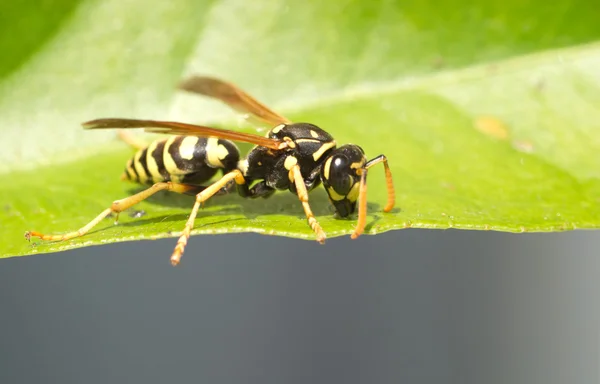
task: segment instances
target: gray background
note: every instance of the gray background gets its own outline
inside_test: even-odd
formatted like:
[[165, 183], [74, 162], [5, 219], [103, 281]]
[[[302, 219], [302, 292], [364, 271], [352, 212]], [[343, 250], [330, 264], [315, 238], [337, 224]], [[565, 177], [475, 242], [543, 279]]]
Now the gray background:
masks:
[[240, 383], [598, 383], [600, 262], [596, 251], [600, 237], [594, 232], [516, 235], [486, 232], [411, 230], [362, 237], [354, 242], [348, 238], [331, 239], [324, 247], [312, 242], [248, 234], [193, 237], [180, 268], [171, 268], [168, 261], [175, 239], [111, 245], [0, 261], [0, 383], [168, 383], [173, 382]]

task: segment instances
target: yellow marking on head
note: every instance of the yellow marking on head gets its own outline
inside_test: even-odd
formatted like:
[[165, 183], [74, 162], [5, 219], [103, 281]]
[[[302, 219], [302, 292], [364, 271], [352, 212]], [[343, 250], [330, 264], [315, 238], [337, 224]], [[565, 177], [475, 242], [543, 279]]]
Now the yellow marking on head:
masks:
[[276, 134], [280, 132], [282, 128], [283, 129], [286, 125], [285, 124], [281, 124], [275, 127], [271, 130], [271, 133]]
[[133, 168], [133, 159], [129, 159], [126, 165], [126, 171], [129, 176], [130, 179], [134, 181], [137, 181], [138, 179]]
[[218, 143], [218, 138], [208, 138], [205, 151], [206, 151], [206, 158], [208, 162], [208, 165], [214, 168], [222, 168], [223, 166], [219, 156]]
[[295, 142], [296, 143], [308, 142], [317, 143], [321, 142], [320, 140], [312, 139], [296, 139]]
[[347, 195], [346, 198], [352, 202], [356, 201], [358, 198], [360, 190], [360, 182], [355, 182], [350, 191]]
[[238, 163], [237, 168], [241, 171], [244, 176], [246, 175], [248, 170], [249, 164], [247, 159], [245, 159], [238, 161]]
[[333, 159], [332, 157], [331, 157], [327, 159], [324, 166], [324, 175], [325, 179], [329, 179], [330, 169], [331, 163]]
[[296, 143], [289, 137], [288, 138], [287, 136], [283, 138], [283, 141], [287, 143], [290, 148], [294, 148], [296, 147]]
[[330, 198], [335, 201], [339, 201], [344, 199], [346, 197], [339, 194], [335, 191], [333, 187], [329, 187], [327, 190]]
[[313, 159], [316, 161], [328, 150], [335, 147], [336, 146], [336, 142], [334, 141], [332, 141], [328, 143], [324, 143], [317, 151], [313, 153]]
[[182, 159], [191, 160], [193, 159], [196, 146], [200, 138], [193, 136], [186, 136], [182, 141], [179, 147], [179, 153]]
[[360, 160], [360, 161], [352, 163], [350, 166], [351, 169], [359, 169], [363, 167], [365, 163], [365, 159], [364, 158]]
[[216, 151], [218, 158], [221, 160], [225, 159], [229, 154], [229, 152], [227, 148], [222, 144], [219, 144]]
[[312, 137], [317, 138], [319, 137], [318, 133], [316, 131], [312, 130], [310, 130], [310, 133]]
[[152, 177], [152, 182], [157, 182], [162, 181], [162, 177], [159, 170], [158, 165], [155, 159], [152, 155], [158, 145], [162, 140], [157, 140], [152, 142], [148, 148], [146, 158], [147, 167]]
[[145, 150], [140, 150], [135, 154], [133, 164], [138, 175], [138, 178], [141, 183], [145, 183], [148, 179], [148, 178], [144, 169], [141, 163], [140, 162], [141, 156], [144, 151]]
[[291, 170], [292, 167], [298, 163], [297, 158], [293, 156], [288, 156], [285, 160], [284, 162], [284, 166], [287, 170]]
[[[183, 174], [183, 172], [178, 168], [169, 152], [171, 146], [177, 138], [177, 136], [172, 136], [166, 141], [163, 152], [163, 162], [166, 170], [171, 176], [176, 175]], [[175, 182], [173, 177], [170, 178]]]

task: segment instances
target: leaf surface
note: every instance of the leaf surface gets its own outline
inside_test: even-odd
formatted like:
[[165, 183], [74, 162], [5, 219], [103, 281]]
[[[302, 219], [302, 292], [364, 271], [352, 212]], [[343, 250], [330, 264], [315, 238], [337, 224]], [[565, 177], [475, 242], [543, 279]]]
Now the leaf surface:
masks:
[[[101, 117], [164, 119], [211, 124], [253, 132], [252, 128], [221, 104], [176, 91], [173, 85], [189, 74], [210, 74], [233, 82], [293, 120], [313, 122], [333, 134], [339, 143], [359, 143], [370, 157], [387, 154], [395, 179], [397, 208], [387, 215], [380, 211], [386, 201], [383, 169], [370, 172], [368, 234], [406, 227], [484, 229], [508, 231], [549, 231], [600, 227], [600, 134], [600, 42], [599, 9], [583, 0], [559, 6], [541, 2], [483, 2], [467, 5], [459, 1], [406, 3], [389, 1], [350, 2], [285, 1], [177, 1], [158, 3], [149, 11], [144, 1], [107, 1], [57, 2], [57, 12], [44, 19], [37, 10], [10, 4], [3, 14], [23, 14], [27, 37], [13, 56], [0, 59], [0, 170], [5, 181], [0, 187], [0, 257], [40, 253], [109, 242], [174, 236], [182, 230], [194, 198], [164, 193], [140, 204], [129, 214], [145, 211], [140, 218], [123, 213], [118, 227], [108, 218], [82, 238], [61, 242], [27, 244], [22, 235], [27, 230], [62, 233], [79, 228], [115, 201], [140, 189], [118, 180], [131, 151], [115, 139], [115, 133], [82, 131], [80, 122]], [[195, 233], [253, 232], [313, 239], [296, 196], [282, 192], [267, 200], [243, 200], [235, 196], [220, 196], [209, 201], [197, 219]], [[350, 233], [356, 221], [335, 219], [322, 188], [311, 193], [311, 205], [329, 238]], [[11, 39], [0, 39], [3, 52], [11, 48]], [[1, 23], [0, 32], [11, 25]]]

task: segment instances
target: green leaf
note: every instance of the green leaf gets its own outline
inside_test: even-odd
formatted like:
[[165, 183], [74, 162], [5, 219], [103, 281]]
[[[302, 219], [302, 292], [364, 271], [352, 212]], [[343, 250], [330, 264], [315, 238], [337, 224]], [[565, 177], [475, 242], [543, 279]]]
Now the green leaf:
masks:
[[[485, 229], [508, 231], [548, 231], [600, 227], [600, 134], [600, 12], [595, 4], [582, 0], [557, 5], [541, 1], [465, 2], [319, 1], [226, 0], [153, 2], [151, 8], [146, 1], [87, 1], [32, 5], [0, 4], [0, 49], [15, 54], [0, 57], [0, 170], [4, 181], [0, 187], [0, 256], [50, 252], [107, 242], [175, 236], [182, 230], [194, 198], [163, 193], [135, 206], [147, 214], [136, 219], [123, 212], [118, 227], [105, 219], [86, 236], [64, 242], [26, 242], [22, 235], [27, 229], [59, 234], [80, 228], [114, 201], [140, 189], [118, 180], [131, 151], [110, 132], [83, 131], [78, 124], [92, 118], [121, 116], [209, 123], [253, 131], [223, 105], [176, 91], [174, 84], [189, 74], [209, 74], [232, 81], [293, 120], [314, 122], [334, 135], [339, 143], [351, 142], [361, 145], [370, 157], [387, 154], [395, 179], [397, 209], [388, 214], [381, 213], [386, 197], [383, 169], [373, 169], [369, 176], [368, 234], [406, 227]], [[282, 192], [267, 200], [244, 200], [234, 195], [214, 197], [197, 218], [195, 233], [253, 232], [314, 239], [295, 195]], [[310, 193], [311, 205], [329, 238], [350, 233], [356, 221], [334, 219], [323, 189]], [[16, 31], [23, 37], [19, 44], [5, 36]]]

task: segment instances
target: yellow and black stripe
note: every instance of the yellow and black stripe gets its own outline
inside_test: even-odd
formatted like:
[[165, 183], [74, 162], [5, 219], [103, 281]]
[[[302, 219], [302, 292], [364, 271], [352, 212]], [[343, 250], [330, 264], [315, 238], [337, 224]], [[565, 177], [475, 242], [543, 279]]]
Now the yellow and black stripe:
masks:
[[173, 136], [168, 139], [155, 141], [146, 148], [140, 150], [127, 162], [122, 179], [144, 184], [152, 184], [160, 182], [170, 181], [194, 185], [200, 185], [208, 181], [221, 169], [228, 172], [236, 168], [240, 157], [238, 148], [232, 141], [215, 138], [201, 138], [193, 136]]

